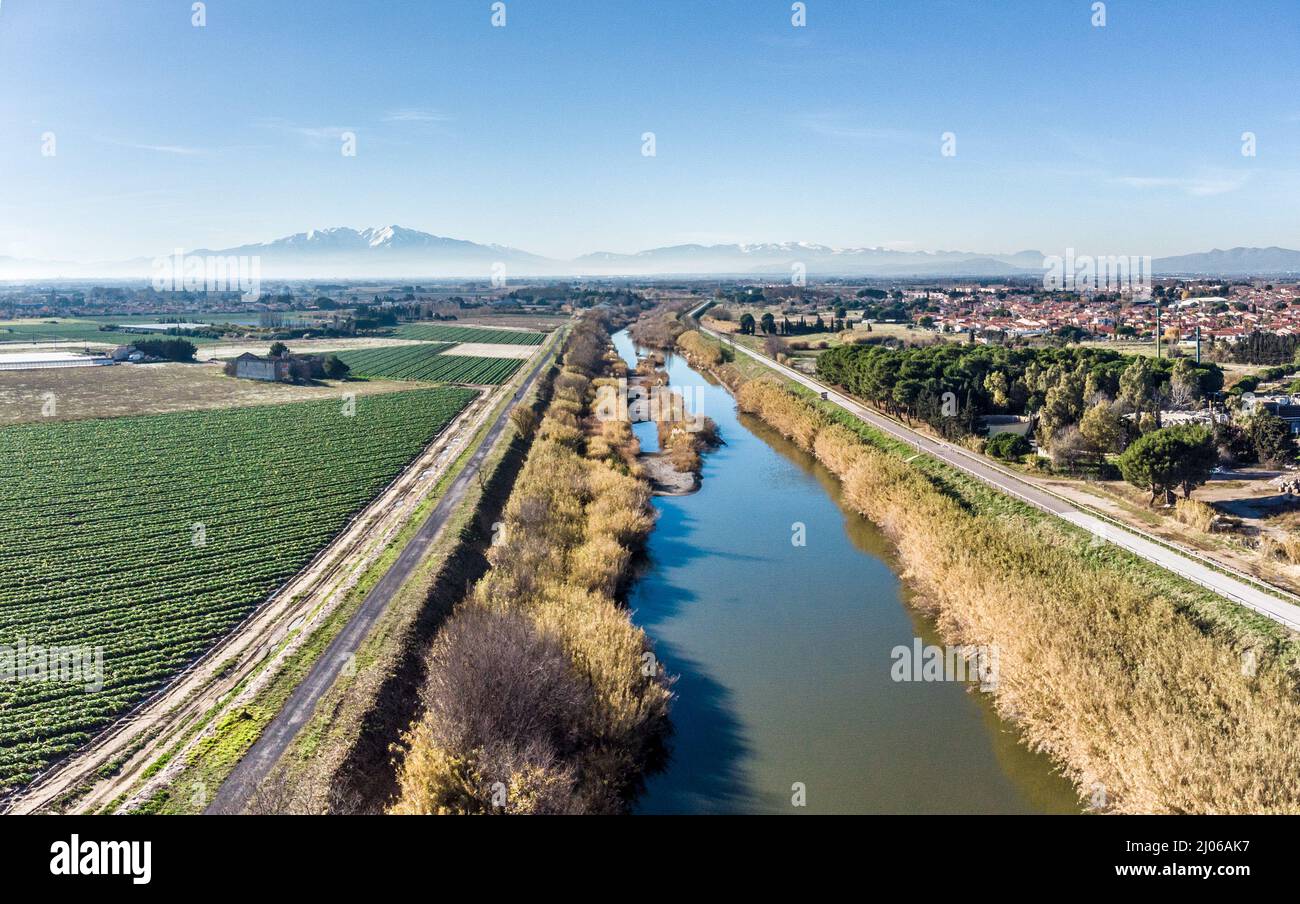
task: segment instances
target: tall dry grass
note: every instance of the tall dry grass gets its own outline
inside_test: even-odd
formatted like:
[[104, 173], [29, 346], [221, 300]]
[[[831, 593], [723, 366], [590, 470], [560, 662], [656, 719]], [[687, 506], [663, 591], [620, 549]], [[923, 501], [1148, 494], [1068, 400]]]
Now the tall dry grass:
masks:
[[689, 330], [678, 335], [675, 340], [677, 348], [683, 353], [689, 362], [699, 366], [712, 367], [723, 363], [723, 355], [720, 345], [707, 339], [696, 330]]
[[[594, 373], [582, 373], [587, 382], [557, 378], [557, 391], [507, 505], [498, 541], [488, 552], [490, 567], [453, 617], [451, 639], [460, 638], [459, 618], [472, 622], [469, 636], [511, 647], [488, 657], [471, 657], [449, 642], [436, 644], [430, 656], [427, 713], [407, 734], [394, 813], [514, 813], [609, 812], [623, 809], [667, 726], [670, 684], [654, 661], [649, 641], [616, 600], [633, 555], [654, 525], [649, 488], [627, 465], [636, 443], [629, 428], [597, 424], [586, 418]], [[490, 711], [517, 709], [518, 698], [536, 696], [539, 682], [570, 699], [568, 680], [580, 690], [581, 705], [552, 712], [523, 735], [503, 728], [510, 720], [467, 717], [468, 708], [453, 698], [471, 695]], [[570, 425], [573, 397], [568, 388], [582, 388], [580, 427]], [[566, 669], [557, 677], [552, 648], [561, 651]], [[505, 689], [499, 702], [480, 690], [485, 686]], [[454, 680], [453, 668], [474, 677]]]
[[1101, 788], [1108, 809], [1123, 812], [1180, 813], [1300, 812], [1300, 699], [1290, 665], [1265, 653], [1246, 669], [1238, 640], [1201, 631], [1177, 602], [1159, 594], [1106, 556], [1089, 555], [1088, 542], [1033, 517], [997, 517], [973, 512], [916, 468], [827, 417], [817, 406], [768, 380], [754, 380], [740, 388], [739, 404], [812, 452], [843, 481], [845, 499], [894, 539], [906, 578], [930, 602], [945, 637], [955, 643], [998, 645], [1000, 672], [994, 698], [999, 712], [1019, 723], [1029, 744], [1050, 754], [1086, 797]]
[[1177, 520], [1193, 528], [1206, 533], [1211, 532], [1214, 528], [1216, 520], [1216, 510], [1211, 506], [1199, 500], [1187, 498], [1175, 500], [1174, 514]]

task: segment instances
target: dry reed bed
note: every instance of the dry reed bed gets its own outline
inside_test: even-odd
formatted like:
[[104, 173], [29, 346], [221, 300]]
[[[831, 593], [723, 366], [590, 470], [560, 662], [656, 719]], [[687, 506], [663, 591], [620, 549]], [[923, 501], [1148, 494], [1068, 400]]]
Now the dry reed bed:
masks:
[[907, 580], [924, 595], [949, 642], [998, 645], [1000, 675], [993, 698], [1001, 714], [1019, 723], [1030, 746], [1049, 752], [1082, 794], [1115, 812], [1180, 813], [1300, 812], [1300, 699], [1285, 644], [1242, 656], [1250, 638], [1198, 627], [1188, 608], [1091, 549], [1087, 538], [1033, 516], [992, 517], [964, 504], [936, 480], [875, 444], [881, 437], [867, 426], [836, 423], [816, 404], [765, 378], [746, 382], [737, 393], [739, 408], [759, 416], [816, 457], [842, 480], [847, 501], [894, 538]]
[[598, 813], [624, 810], [666, 730], [670, 690], [647, 639], [615, 599], [634, 553], [654, 526], [649, 489], [635, 467], [636, 441], [628, 424], [594, 423], [588, 414], [597, 383], [613, 363], [605, 353], [609, 333], [590, 316], [577, 326], [566, 347], [565, 368], [508, 503], [498, 541], [488, 553], [491, 566], [434, 642], [424, 696], [426, 714], [407, 735], [395, 813]]

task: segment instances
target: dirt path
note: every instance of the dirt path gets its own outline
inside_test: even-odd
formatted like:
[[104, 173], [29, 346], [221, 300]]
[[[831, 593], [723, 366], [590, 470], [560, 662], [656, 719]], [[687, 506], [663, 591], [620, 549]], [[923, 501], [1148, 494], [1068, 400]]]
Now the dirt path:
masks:
[[380, 581], [369, 592], [358, 610], [315, 663], [272, 721], [222, 785], [205, 812], [211, 814], [238, 813], [245, 807], [258, 785], [292, 743], [299, 731], [311, 718], [319, 701], [333, 684], [397, 593], [423, 559], [479, 475], [482, 465], [505, 430], [510, 429], [509, 414], [530, 389], [538, 375], [549, 360], [549, 354], [542, 354], [501, 412], [467, 464]]

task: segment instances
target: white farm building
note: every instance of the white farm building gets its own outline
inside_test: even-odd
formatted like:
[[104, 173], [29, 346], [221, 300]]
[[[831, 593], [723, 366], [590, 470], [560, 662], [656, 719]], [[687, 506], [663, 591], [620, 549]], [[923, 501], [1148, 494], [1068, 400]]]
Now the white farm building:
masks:
[[0, 370], [26, 370], [111, 365], [112, 359], [105, 357], [80, 355], [58, 351], [36, 351], [17, 353], [0, 353]]

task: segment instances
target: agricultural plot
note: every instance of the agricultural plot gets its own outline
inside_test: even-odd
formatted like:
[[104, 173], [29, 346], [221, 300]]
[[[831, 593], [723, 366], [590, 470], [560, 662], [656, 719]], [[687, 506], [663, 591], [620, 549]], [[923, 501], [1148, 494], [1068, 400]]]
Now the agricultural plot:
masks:
[[[0, 343], [24, 343], [57, 341], [114, 344], [128, 344], [136, 339], [149, 338], [151, 334], [134, 333], [120, 330], [100, 330], [101, 323], [89, 320], [64, 320], [53, 322], [32, 320], [0, 322]], [[217, 340], [205, 337], [183, 336], [195, 345], [213, 343]], [[164, 334], [156, 334], [156, 337], [166, 338]]]
[[[45, 657], [46, 670], [0, 681], [0, 791], [23, 784], [54, 759], [76, 748], [210, 647], [288, 578], [298, 572], [477, 395], [457, 386], [357, 397], [349, 417], [343, 399], [229, 409], [0, 428], [0, 650], [0, 666], [10, 668]], [[74, 670], [51, 669], [53, 650], [81, 650]], [[89, 662], [102, 655], [99, 680]]]
[[477, 357], [440, 354], [441, 350], [451, 347], [450, 343], [428, 343], [417, 345], [391, 346], [340, 353], [338, 357], [350, 367], [353, 376], [389, 379], [498, 385], [508, 380], [523, 363], [520, 359]]
[[406, 324], [398, 328], [394, 334], [397, 338], [443, 342], [455, 344], [464, 342], [519, 345], [540, 345], [546, 335], [539, 332], [497, 329], [467, 326], [453, 326], [438, 324]]

